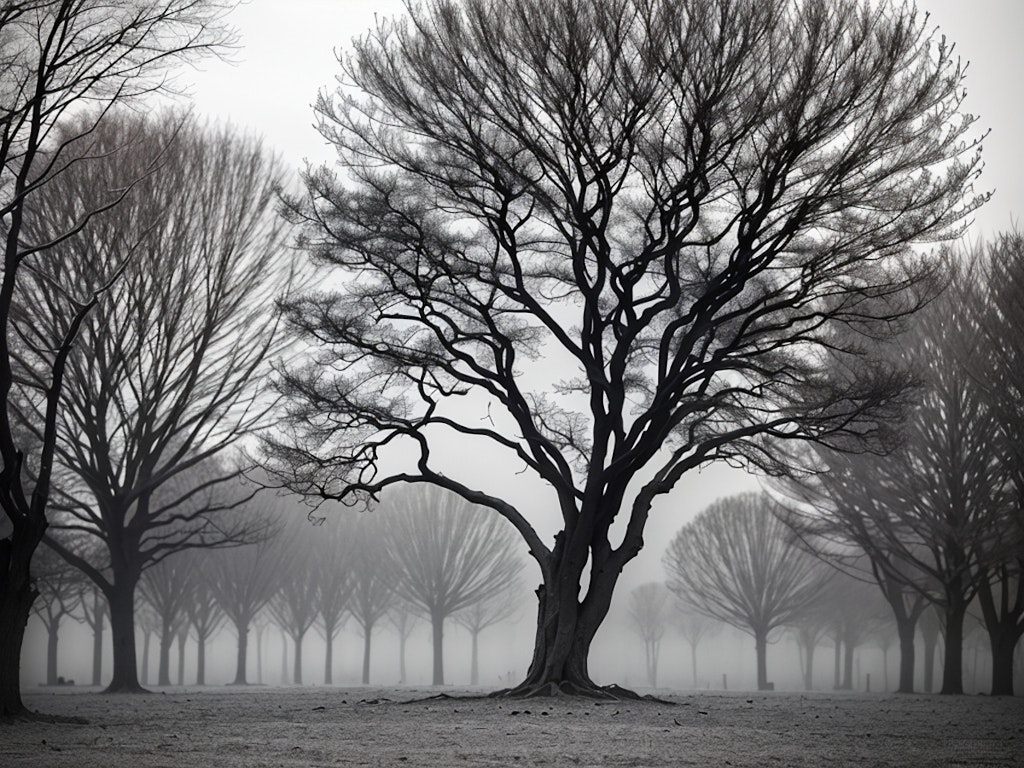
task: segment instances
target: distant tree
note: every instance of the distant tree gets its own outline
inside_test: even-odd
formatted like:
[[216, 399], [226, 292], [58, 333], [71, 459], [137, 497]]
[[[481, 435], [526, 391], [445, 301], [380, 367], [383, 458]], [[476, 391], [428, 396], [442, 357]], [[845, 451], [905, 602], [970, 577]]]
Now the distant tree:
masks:
[[73, 616], [80, 605], [82, 575], [51, 550], [40, 547], [33, 556], [32, 573], [39, 594], [32, 610], [39, 618], [47, 632], [46, 675], [46, 684], [52, 686], [58, 684], [58, 647], [61, 625], [64, 619]]
[[102, 670], [104, 625], [108, 612], [106, 602], [101, 590], [93, 583], [81, 578], [80, 582], [79, 611], [80, 619], [92, 630], [93, 636], [91, 685], [96, 686], [102, 685]]
[[470, 675], [470, 684], [475, 686], [479, 684], [479, 636], [483, 630], [512, 618], [519, 611], [524, 593], [522, 581], [518, 575], [506, 583], [504, 588], [458, 612], [453, 615], [454, 620], [468, 630], [471, 636]]
[[171, 686], [170, 671], [170, 649], [184, 621], [187, 630], [186, 606], [191, 599], [192, 584], [190, 578], [192, 566], [182, 558], [171, 557], [161, 561], [147, 569], [142, 575], [138, 585], [141, 598], [149, 605], [159, 622], [158, 636], [159, 640], [158, 675], [157, 686]]
[[387, 613], [389, 621], [394, 628], [399, 640], [399, 684], [407, 684], [406, 650], [407, 642], [418, 621], [417, 617], [407, 604], [397, 601]]
[[325, 642], [324, 685], [333, 685], [334, 641], [344, 622], [346, 608], [350, 601], [354, 586], [352, 573], [353, 559], [351, 532], [352, 522], [348, 519], [326, 519], [317, 529], [313, 547], [309, 553], [312, 571], [311, 576], [316, 586], [316, 603], [318, 625]]
[[390, 553], [385, 544], [381, 522], [376, 514], [360, 516], [353, 527], [353, 588], [348, 611], [360, 628], [363, 640], [361, 683], [368, 686], [370, 680], [371, 647], [373, 630], [395, 604], [394, 581], [395, 577]]
[[[256, 543], [219, 551], [208, 560], [210, 574], [207, 582], [214, 594], [220, 607], [234, 626], [237, 638], [236, 669], [232, 685], [247, 685], [248, 637], [250, 627], [273, 596], [289, 565], [287, 549], [276, 535], [269, 535]], [[264, 496], [248, 502], [244, 510], [237, 510], [232, 513], [259, 517], [266, 523], [273, 521], [280, 512], [281, 501]]]
[[886, 608], [873, 584], [848, 578], [836, 579], [836, 586], [829, 592], [835, 599], [831, 606], [835, 635], [842, 647], [842, 675], [836, 687], [842, 690], [854, 690], [857, 684], [854, 678], [854, 666], [855, 650], [877, 633], [878, 629], [886, 623]]
[[717, 633], [719, 626], [718, 622], [692, 609], [683, 601], [679, 599], [677, 594], [674, 604], [676, 611], [676, 625], [690, 648], [690, 653], [692, 684], [693, 688], [698, 688], [698, 673], [697, 650], [701, 640], [705, 637]]
[[[962, 65], [928, 19], [907, 3], [698, 0], [428, 0], [355, 42], [336, 100], [325, 94], [316, 105], [322, 135], [337, 147], [339, 170], [311, 169], [305, 177], [308, 196], [292, 205], [315, 262], [336, 268], [336, 286], [288, 303], [289, 318], [310, 342], [313, 363], [282, 371], [281, 389], [291, 402], [286, 423], [267, 450], [282, 479], [300, 492], [357, 502], [397, 483], [429, 482], [503, 515], [522, 536], [541, 574], [534, 659], [516, 695], [558, 690], [601, 695], [588, 673], [588, 655], [623, 569], [640, 552], [650, 508], [688, 473], [720, 459], [780, 473], [788, 468], [777, 442], [811, 441], [858, 449], [892, 418], [908, 380], [888, 367], [860, 365], [864, 338], [885, 335], [934, 291], [926, 284], [936, 260], [915, 256], [911, 244], [954, 237], [984, 196], [974, 196], [981, 136], [961, 109], [964, 97]], [[506, 494], [507, 477], [483, 478], [466, 452], [539, 479], [550, 495], [527, 511]], [[553, 516], [559, 532], [549, 547], [530, 518], [535, 507]]]
[[[207, 0], [169, 0], [159, 3], [112, 4], [101, 0], [21, 0], [0, 5], [0, 234], [4, 252], [0, 283], [0, 463], [0, 556], [0, 718], [30, 716], [21, 699], [19, 669], [24, 631], [36, 593], [30, 577], [30, 561], [48, 525], [47, 510], [57, 431], [57, 412], [68, 358], [80, 326], [98, 300], [103, 288], [116, 277], [120, 265], [106, 274], [98, 285], [69, 285], [74, 302], [69, 308], [64, 333], [42, 349], [35, 374], [47, 407], [38, 427], [39, 441], [20, 428], [15, 413], [19, 395], [13, 389], [17, 365], [11, 361], [21, 343], [14, 298], [27, 274], [49, 259], [64, 258], [64, 238], [87, 229], [93, 216], [118, 204], [144, 174], [125, 178], [88, 201], [83, 199], [74, 222], [40, 240], [24, 229], [32, 224], [34, 198], [47, 192], [48, 185], [78, 164], [67, 146], [93, 133], [93, 122], [72, 120], [89, 106], [97, 120], [116, 103], [135, 101], [149, 93], [173, 91], [172, 67], [220, 49], [231, 37], [219, 20], [229, 4]], [[108, 153], [98, 147], [77, 159], [92, 166]], [[77, 131], [65, 130], [73, 122]]]
[[190, 566], [190, 587], [191, 598], [184, 608], [189, 626], [196, 640], [197, 650], [196, 685], [201, 686], [206, 684], [206, 651], [209, 641], [224, 623], [226, 616], [217, 599], [217, 594], [212, 585], [213, 570], [209, 563], [210, 559], [221, 553], [214, 554], [201, 550], [182, 553], [178, 557], [185, 557]]
[[318, 575], [314, 564], [318, 555], [315, 541], [321, 531], [304, 520], [298, 526], [294, 524], [282, 534], [286, 564], [279, 574], [275, 593], [267, 605], [267, 609], [283, 632], [292, 640], [294, 649], [291, 681], [296, 685], [302, 685], [303, 643], [305, 635], [317, 620], [320, 608]]
[[639, 635], [644, 645], [647, 683], [652, 687], [657, 687], [657, 675], [660, 644], [668, 625], [669, 615], [670, 592], [663, 582], [649, 582], [634, 588], [630, 594], [628, 612], [632, 622], [632, 627]]
[[153, 636], [159, 637], [161, 630], [161, 620], [149, 604], [137, 594], [136, 617], [136, 629], [143, 634], [143, 651], [140, 665], [141, 673], [140, 680], [143, 685], [148, 685], [150, 681], [150, 658], [151, 640]]
[[454, 494], [432, 486], [412, 486], [391, 490], [384, 499], [382, 532], [391, 555], [395, 590], [407, 603], [423, 613], [431, 622], [433, 653], [432, 685], [444, 685], [443, 642], [445, 620], [479, 603], [488, 602], [512, 588], [524, 564], [517, 553], [519, 541], [513, 528], [500, 518]]
[[[100, 298], [77, 332], [79, 344], [69, 355], [58, 413], [55, 458], [60, 471], [60, 494], [53, 502], [65, 514], [53, 526], [96, 536], [109, 550], [107, 573], [82, 553], [56, 547], [103, 589], [110, 605], [114, 664], [110, 691], [138, 691], [132, 616], [134, 588], [144, 570], [177, 550], [239, 542], [247, 529], [229, 529], [210, 520], [229, 494], [216, 495], [217, 486], [233, 484], [238, 469], [217, 458], [265, 423], [270, 404], [264, 379], [283, 338], [273, 301], [288, 290], [292, 261], [284, 246], [288, 228], [276, 213], [276, 193], [286, 176], [259, 143], [232, 130], [204, 127], [188, 116], [110, 113], [65, 152], [70, 162], [103, 152], [103, 159], [72, 164], [33, 199], [22, 236], [46, 243], [74, 226], [82, 209], [98, 206], [112, 183], [146, 176], [116, 208], [96, 216], [87, 229], [62, 241], [62, 259], [41, 262], [21, 284], [18, 299], [25, 325], [19, 327], [29, 349], [48, 348], [66, 334], [66, 317], [78, 291], [98, 291], [117, 270], [120, 278]], [[41, 424], [45, 402], [36, 398], [24, 422]], [[23, 376], [34, 376], [34, 358], [22, 361]], [[200, 469], [207, 474], [200, 483], [192, 481]], [[131, 143], [131, 152], [114, 151]]]
[[828, 581], [820, 578], [816, 560], [793, 543], [789, 530], [773, 512], [775, 502], [764, 493], [747, 493], [718, 500], [700, 513], [673, 538], [664, 556], [669, 586], [683, 602], [708, 616], [750, 633], [755, 639], [758, 689], [768, 688], [766, 660], [767, 645], [772, 632], [780, 627], [792, 625], [816, 600]]

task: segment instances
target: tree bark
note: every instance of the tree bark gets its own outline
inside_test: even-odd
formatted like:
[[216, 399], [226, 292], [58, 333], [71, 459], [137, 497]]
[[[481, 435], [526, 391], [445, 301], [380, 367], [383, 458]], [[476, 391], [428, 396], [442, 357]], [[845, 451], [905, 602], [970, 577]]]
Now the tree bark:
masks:
[[1014, 696], [1014, 652], [1020, 637], [1020, 632], [1005, 631], [990, 634], [990, 645], [992, 657], [992, 673], [991, 696]]
[[899, 639], [900, 659], [898, 693], [914, 693], [914, 675], [916, 663], [915, 656], [915, 646], [914, 642], [916, 621], [907, 619], [901, 620], [897, 619], [897, 630]]
[[963, 671], [962, 647], [963, 643], [963, 626], [967, 606], [965, 601], [954, 597], [947, 604], [945, 615], [945, 650], [943, 662], [943, 679], [940, 694], [945, 695], [958, 695], [963, 693], [963, 685], [962, 681]]
[[134, 619], [134, 591], [137, 575], [133, 581], [129, 575], [122, 575], [120, 580], [115, 572], [114, 585], [107, 595], [110, 612], [113, 653], [113, 672], [111, 682], [104, 691], [108, 693], [142, 693], [146, 690], [140, 685], [138, 677]]

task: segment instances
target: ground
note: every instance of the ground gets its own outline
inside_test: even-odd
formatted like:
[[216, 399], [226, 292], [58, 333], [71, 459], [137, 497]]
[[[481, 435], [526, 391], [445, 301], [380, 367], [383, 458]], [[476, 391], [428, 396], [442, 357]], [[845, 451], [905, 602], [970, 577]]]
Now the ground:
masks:
[[87, 717], [89, 725], [22, 723], [0, 725], [0, 764], [6, 768], [213, 766], [228, 768], [283, 766], [700, 766], [1024, 766], [1024, 699], [881, 694], [713, 693], [660, 694], [668, 701], [606, 702], [565, 698], [522, 700], [467, 698], [472, 692], [446, 688], [447, 697], [435, 698], [436, 689], [323, 688], [170, 689], [141, 697], [66, 690], [27, 693], [27, 706], [45, 714]]

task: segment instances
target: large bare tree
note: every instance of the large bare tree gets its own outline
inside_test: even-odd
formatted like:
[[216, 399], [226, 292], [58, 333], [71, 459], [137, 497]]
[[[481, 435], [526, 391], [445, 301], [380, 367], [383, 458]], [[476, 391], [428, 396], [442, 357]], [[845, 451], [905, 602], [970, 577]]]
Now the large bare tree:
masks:
[[[187, 117], [110, 113], [88, 136], [68, 148], [69, 157], [108, 146], [112, 153], [103, 161], [74, 166], [50, 182], [29, 207], [35, 218], [23, 231], [42, 242], [71, 227], [83, 205], [92, 209], [114, 179], [139, 177], [156, 162], [160, 164], [118, 207], [96, 216], [88, 229], [63, 240], [61, 259], [41, 263], [21, 286], [22, 317], [17, 327], [28, 349], [45, 349], [64, 335], [68, 305], [82, 286], [97, 288], [115, 271], [121, 274], [78, 328], [79, 345], [67, 358], [66, 382], [59, 403], [55, 457], [60, 471], [59, 493], [53, 500], [65, 514], [53, 524], [100, 538], [109, 554], [110, 573], [101, 572], [84, 554], [53, 544], [102, 588], [110, 605], [114, 657], [110, 691], [138, 691], [132, 619], [134, 587], [144, 569], [181, 549], [237, 542], [246, 528], [216, 525], [214, 513], [235, 495], [216, 486], [233, 483], [237, 469], [216, 457], [263, 425], [272, 403], [263, 381], [283, 339], [273, 301], [288, 290], [292, 272], [285, 224], [276, 213], [276, 194], [286, 175], [259, 143], [230, 129], [206, 127]], [[39, 370], [28, 353], [21, 368], [27, 378]], [[39, 424], [38, 414], [28, 413], [27, 425]], [[112, 151], [131, 142], [132, 152]]]
[[[778, 440], [853, 445], [872, 438], [891, 417], [906, 378], [884, 366], [860, 364], [863, 337], [883, 335], [932, 292], [923, 285], [934, 264], [913, 254], [912, 243], [952, 237], [984, 196], [970, 196], [979, 171], [979, 135], [963, 112], [964, 75], [948, 44], [912, 6], [894, 2], [763, 0], [428, 0], [362, 37], [343, 61], [343, 86], [317, 101], [321, 132], [339, 149], [339, 170], [315, 169], [306, 175], [308, 196], [293, 205], [314, 260], [335, 272], [337, 285], [290, 303], [290, 318], [314, 345], [312, 363], [285, 371], [280, 385], [290, 401], [289, 424], [267, 449], [284, 481], [301, 492], [357, 503], [396, 483], [431, 483], [494, 510], [518, 529], [538, 565], [541, 581], [533, 662], [517, 694], [545, 691], [600, 693], [588, 674], [588, 654], [623, 569], [640, 551], [650, 507], [688, 472], [721, 459], [773, 472], [786, 471]], [[519, 499], [499, 469], [533, 475], [547, 497]], [[466, 456], [480, 456], [494, 472], [482, 473]], [[552, 544], [540, 535], [553, 521], [559, 530]]]
[[0, 296], [0, 504], [5, 519], [0, 520], [0, 692], [0, 718], [29, 716], [20, 697], [19, 670], [24, 629], [36, 594], [29, 575], [29, 563], [47, 528], [47, 507], [56, 441], [58, 403], [68, 356], [81, 323], [116, 270], [98, 284], [74, 286], [64, 334], [51, 343], [40, 374], [45, 401], [39, 441], [23, 438], [10, 411], [14, 374], [10, 354], [21, 345], [10, 323], [15, 294], [26, 272], [43, 262], [61, 258], [63, 238], [87, 228], [93, 215], [116, 204], [140, 177], [126, 178], [103, 191], [94, 207], [83, 206], [70, 226], [43, 239], [31, 238], [24, 228], [35, 215], [25, 209], [57, 177], [81, 162], [100, 157], [104, 152], [78, 152], [77, 161], [64, 152], [70, 143], [90, 134], [95, 124], [82, 120], [72, 132], [57, 130], [87, 105], [98, 107], [97, 120], [110, 105], [168, 89], [172, 65], [218, 50], [231, 39], [219, 20], [229, 4], [208, 0], [175, 0], [118, 4], [93, 0], [24, 0], [0, 4], [0, 230], [4, 254]]
[[428, 486], [414, 486], [390, 491], [385, 498], [382, 527], [394, 570], [394, 587], [399, 596], [430, 620], [432, 635], [432, 685], [444, 685], [443, 641], [445, 621], [475, 604], [487, 602], [517, 586], [523, 563], [517, 553], [519, 540], [511, 526], [488, 510], [472, 505], [458, 495]]
[[768, 688], [766, 654], [768, 642], [775, 629], [791, 625], [816, 601], [829, 580], [821, 578], [819, 561], [796, 545], [788, 528], [774, 513], [775, 502], [764, 493], [748, 493], [724, 498], [712, 504], [676, 534], [663, 556], [669, 586], [684, 603], [710, 617], [724, 622], [752, 635], [755, 641], [758, 690]]

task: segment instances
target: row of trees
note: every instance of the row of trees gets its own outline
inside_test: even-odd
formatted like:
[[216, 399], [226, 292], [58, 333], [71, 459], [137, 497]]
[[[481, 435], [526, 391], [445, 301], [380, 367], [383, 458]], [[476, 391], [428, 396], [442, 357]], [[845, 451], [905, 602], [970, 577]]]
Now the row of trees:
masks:
[[[345, 621], [352, 618], [364, 637], [362, 682], [368, 683], [372, 634], [382, 619], [389, 618], [403, 640], [402, 675], [404, 679], [404, 644], [418, 615], [429, 621], [433, 642], [433, 684], [444, 683], [443, 642], [445, 621], [454, 620], [466, 627], [472, 636], [471, 683], [478, 683], [477, 639], [481, 631], [511, 616], [522, 603], [521, 559], [515, 552], [515, 537], [502, 521], [449, 494], [424, 489], [391, 493], [377, 513], [360, 515], [338, 510], [312, 524], [280, 504], [267, 501], [219, 516], [258, 518], [272, 531], [255, 543], [211, 550], [191, 549], [164, 559], [144, 570], [138, 587], [147, 647], [150, 631], [159, 639], [157, 685], [170, 685], [170, 653], [175, 641], [182, 654], [184, 639], [191, 635], [197, 646], [197, 684], [205, 684], [205, 650], [209, 639], [227, 622], [238, 637], [235, 684], [247, 684], [250, 630], [262, 619], [277, 624], [294, 644], [292, 682], [302, 684], [303, 639], [314, 626], [326, 641], [325, 684], [332, 684], [333, 642]], [[54, 577], [43, 576], [44, 594], [37, 605], [51, 637], [52, 662], [47, 664], [55, 682], [56, 636], [60, 619], [73, 611], [82, 597], [82, 575], [51, 553]]]

